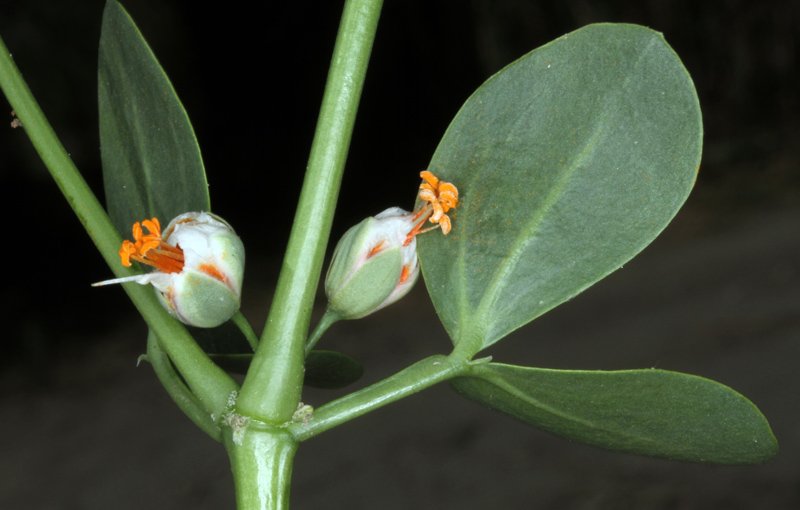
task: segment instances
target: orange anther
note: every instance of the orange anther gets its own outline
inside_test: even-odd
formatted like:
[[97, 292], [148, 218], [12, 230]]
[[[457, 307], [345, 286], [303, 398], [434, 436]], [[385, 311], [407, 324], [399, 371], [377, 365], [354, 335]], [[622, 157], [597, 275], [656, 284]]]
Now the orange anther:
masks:
[[[151, 266], [164, 273], [174, 273], [182, 271], [184, 262], [183, 252], [179, 247], [168, 244], [162, 239], [160, 223], [156, 217], [150, 219], [146, 219], [141, 222], [135, 222], [132, 227], [132, 234], [134, 241], [124, 240], [118, 252], [123, 266], [130, 267], [132, 260]], [[148, 230], [146, 235], [143, 229]]]
[[119, 251], [119, 255], [123, 266], [127, 267], [131, 267], [130, 257], [137, 252], [136, 246], [131, 241], [125, 240], [122, 245]]
[[159, 237], [161, 236], [161, 228], [159, 220], [155, 217], [151, 218], [153, 219], [147, 220], [143, 220], [142, 224], [150, 233], [152, 235]]
[[[419, 187], [418, 198], [425, 203], [415, 212], [413, 217], [414, 221], [421, 219], [407, 235], [404, 245], [408, 245], [415, 236], [435, 228], [441, 228], [443, 234], [447, 235], [451, 230], [451, 221], [447, 213], [458, 205], [459, 199], [458, 189], [452, 183], [441, 180], [428, 170], [424, 170], [419, 174], [423, 181]], [[437, 226], [427, 229], [422, 229], [422, 225], [427, 221]]]

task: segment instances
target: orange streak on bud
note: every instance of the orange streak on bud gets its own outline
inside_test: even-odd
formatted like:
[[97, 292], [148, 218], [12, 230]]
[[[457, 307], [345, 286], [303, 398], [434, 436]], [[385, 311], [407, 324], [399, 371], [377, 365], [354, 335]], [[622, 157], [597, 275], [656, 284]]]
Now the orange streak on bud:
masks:
[[223, 273], [219, 271], [217, 267], [211, 264], [205, 264], [205, 263], [198, 266], [198, 270], [226, 284], [227, 279]]
[[399, 282], [401, 284], [405, 282], [406, 282], [410, 275], [410, 271], [408, 265], [404, 265], [402, 268], [400, 277]]
[[386, 241], [382, 240], [372, 247], [368, 253], [366, 258], [368, 259], [375, 255], [381, 251]]

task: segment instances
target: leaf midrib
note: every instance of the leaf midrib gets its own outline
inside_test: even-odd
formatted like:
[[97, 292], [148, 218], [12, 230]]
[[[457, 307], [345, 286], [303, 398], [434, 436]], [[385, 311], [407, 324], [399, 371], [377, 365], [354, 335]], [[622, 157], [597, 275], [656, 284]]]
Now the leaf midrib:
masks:
[[648, 444], [659, 444], [653, 438], [646, 436], [603, 426], [594, 421], [569, 413], [563, 411], [545, 403], [538, 399], [522, 391], [499, 375], [492, 374], [488, 376], [482, 376], [481, 379], [497, 387], [503, 391], [529, 405], [568, 421], [582, 425], [587, 428], [595, 431], [599, 431], [619, 440], [628, 441], [637, 445]]
[[[547, 214], [563, 195], [570, 178], [594, 151], [596, 147], [596, 142], [600, 135], [604, 131], [602, 123], [597, 122], [592, 131], [586, 139], [581, 150], [564, 169], [555, 184], [545, 196], [537, 212], [528, 222], [511, 245], [511, 251], [498, 266], [491, 281], [484, 292], [473, 318], [478, 324], [485, 325], [486, 321], [482, 320], [496, 301], [500, 293], [505, 287], [505, 283], [524, 253], [527, 245], [534, 239], [534, 235]], [[486, 342], [486, 331], [482, 331], [481, 340]]]
[[[605, 124], [597, 120], [605, 117], [613, 98], [612, 89], [608, 89], [601, 99], [603, 105], [596, 110], [593, 118], [595, 126], [587, 137], [582, 148], [565, 169], [559, 179], [544, 198], [540, 209], [525, 226], [512, 244], [512, 250], [498, 267], [494, 276], [482, 296], [475, 313], [470, 313], [467, 305], [460, 307], [461, 316], [460, 322], [464, 323], [469, 321], [473, 324], [466, 330], [480, 333], [473, 336], [479, 338], [482, 343], [480, 349], [493, 343], [487, 339], [488, 325], [493, 322], [486, 317], [504, 288], [508, 278], [525, 252], [525, 246], [530, 243], [546, 215], [563, 195], [569, 179], [596, 148], [596, 141], [604, 131]], [[647, 44], [643, 46], [630, 70], [623, 78], [619, 88], [624, 90], [645, 56], [659, 39], [651, 36]], [[465, 265], [466, 249], [461, 249], [459, 265]]]

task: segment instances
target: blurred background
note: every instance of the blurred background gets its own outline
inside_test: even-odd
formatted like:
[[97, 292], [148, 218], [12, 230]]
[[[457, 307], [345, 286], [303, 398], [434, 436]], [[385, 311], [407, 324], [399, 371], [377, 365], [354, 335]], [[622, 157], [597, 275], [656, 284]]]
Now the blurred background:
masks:
[[[541, 44], [592, 21], [636, 22], [663, 32], [694, 78], [705, 117], [704, 157], [697, 185], [683, 210], [660, 238], [622, 270], [492, 348], [496, 360], [546, 367], [604, 369], [655, 367], [685, 371], [717, 379], [751, 398], [767, 416], [782, 447], [778, 457], [763, 465], [739, 467], [686, 464], [607, 452], [554, 437], [462, 400], [444, 384], [314, 439], [299, 450], [292, 489], [293, 508], [386, 508], [705, 509], [800, 508], [800, 227], [800, 107], [798, 96], [800, 1], [657, 1], [406, 0], [385, 2], [332, 233], [337, 238], [352, 224], [391, 205], [411, 208], [419, 178], [447, 125], [467, 96], [494, 72]], [[2, 294], [3, 339], [0, 372], [0, 509], [233, 508], [232, 485], [225, 452], [183, 417], [159, 386], [149, 366], [136, 367], [136, 357], [144, 351], [146, 329], [121, 290], [88, 287], [110, 274], [20, 129], [11, 129], [10, 107], [0, 98], [0, 186], [7, 229]], [[243, 309], [258, 329], [263, 324], [303, 174], [343, 2], [286, 2], [264, 5], [128, 0], [125, 4], [167, 71], [191, 118], [204, 155], [214, 210], [235, 225], [249, 250]], [[97, 126], [96, 63], [103, 1], [0, 0], [0, 32], [46, 114], [93, 190], [102, 195]], [[449, 351], [449, 343], [421, 284], [404, 301], [368, 318], [334, 326], [323, 345], [348, 353], [365, 364], [364, 386], [427, 355]], [[344, 392], [309, 390], [303, 400], [317, 406]]]

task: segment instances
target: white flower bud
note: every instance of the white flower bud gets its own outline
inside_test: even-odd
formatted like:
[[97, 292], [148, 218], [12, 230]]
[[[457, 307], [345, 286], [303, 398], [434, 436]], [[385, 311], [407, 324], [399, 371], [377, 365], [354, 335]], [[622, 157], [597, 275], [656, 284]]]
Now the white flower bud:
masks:
[[329, 301], [329, 308], [341, 318], [354, 319], [368, 315], [398, 300], [410, 291], [419, 275], [415, 236], [411, 235], [416, 223], [414, 214], [393, 206], [374, 217], [367, 218], [347, 231], [337, 245], [326, 277], [325, 288]]
[[99, 282], [95, 286], [127, 282], [153, 285], [157, 290], [160, 301], [171, 314], [185, 324], [200, 327], [215, 327], [230, 319], [239, 309], [244, 267], [244, 248], [240, 239], [226, 222], [213, 214], [202, 212], [188, 212], [180, 215], [171, 221], [162, 235], [159, 222], [156, 218], [135, 223], [133, 227], [134, 242], [124, 241], [119, 253], [124, 266], [130, 266], [132, 260], [154, 267], [155, 271], [149, 273]]

